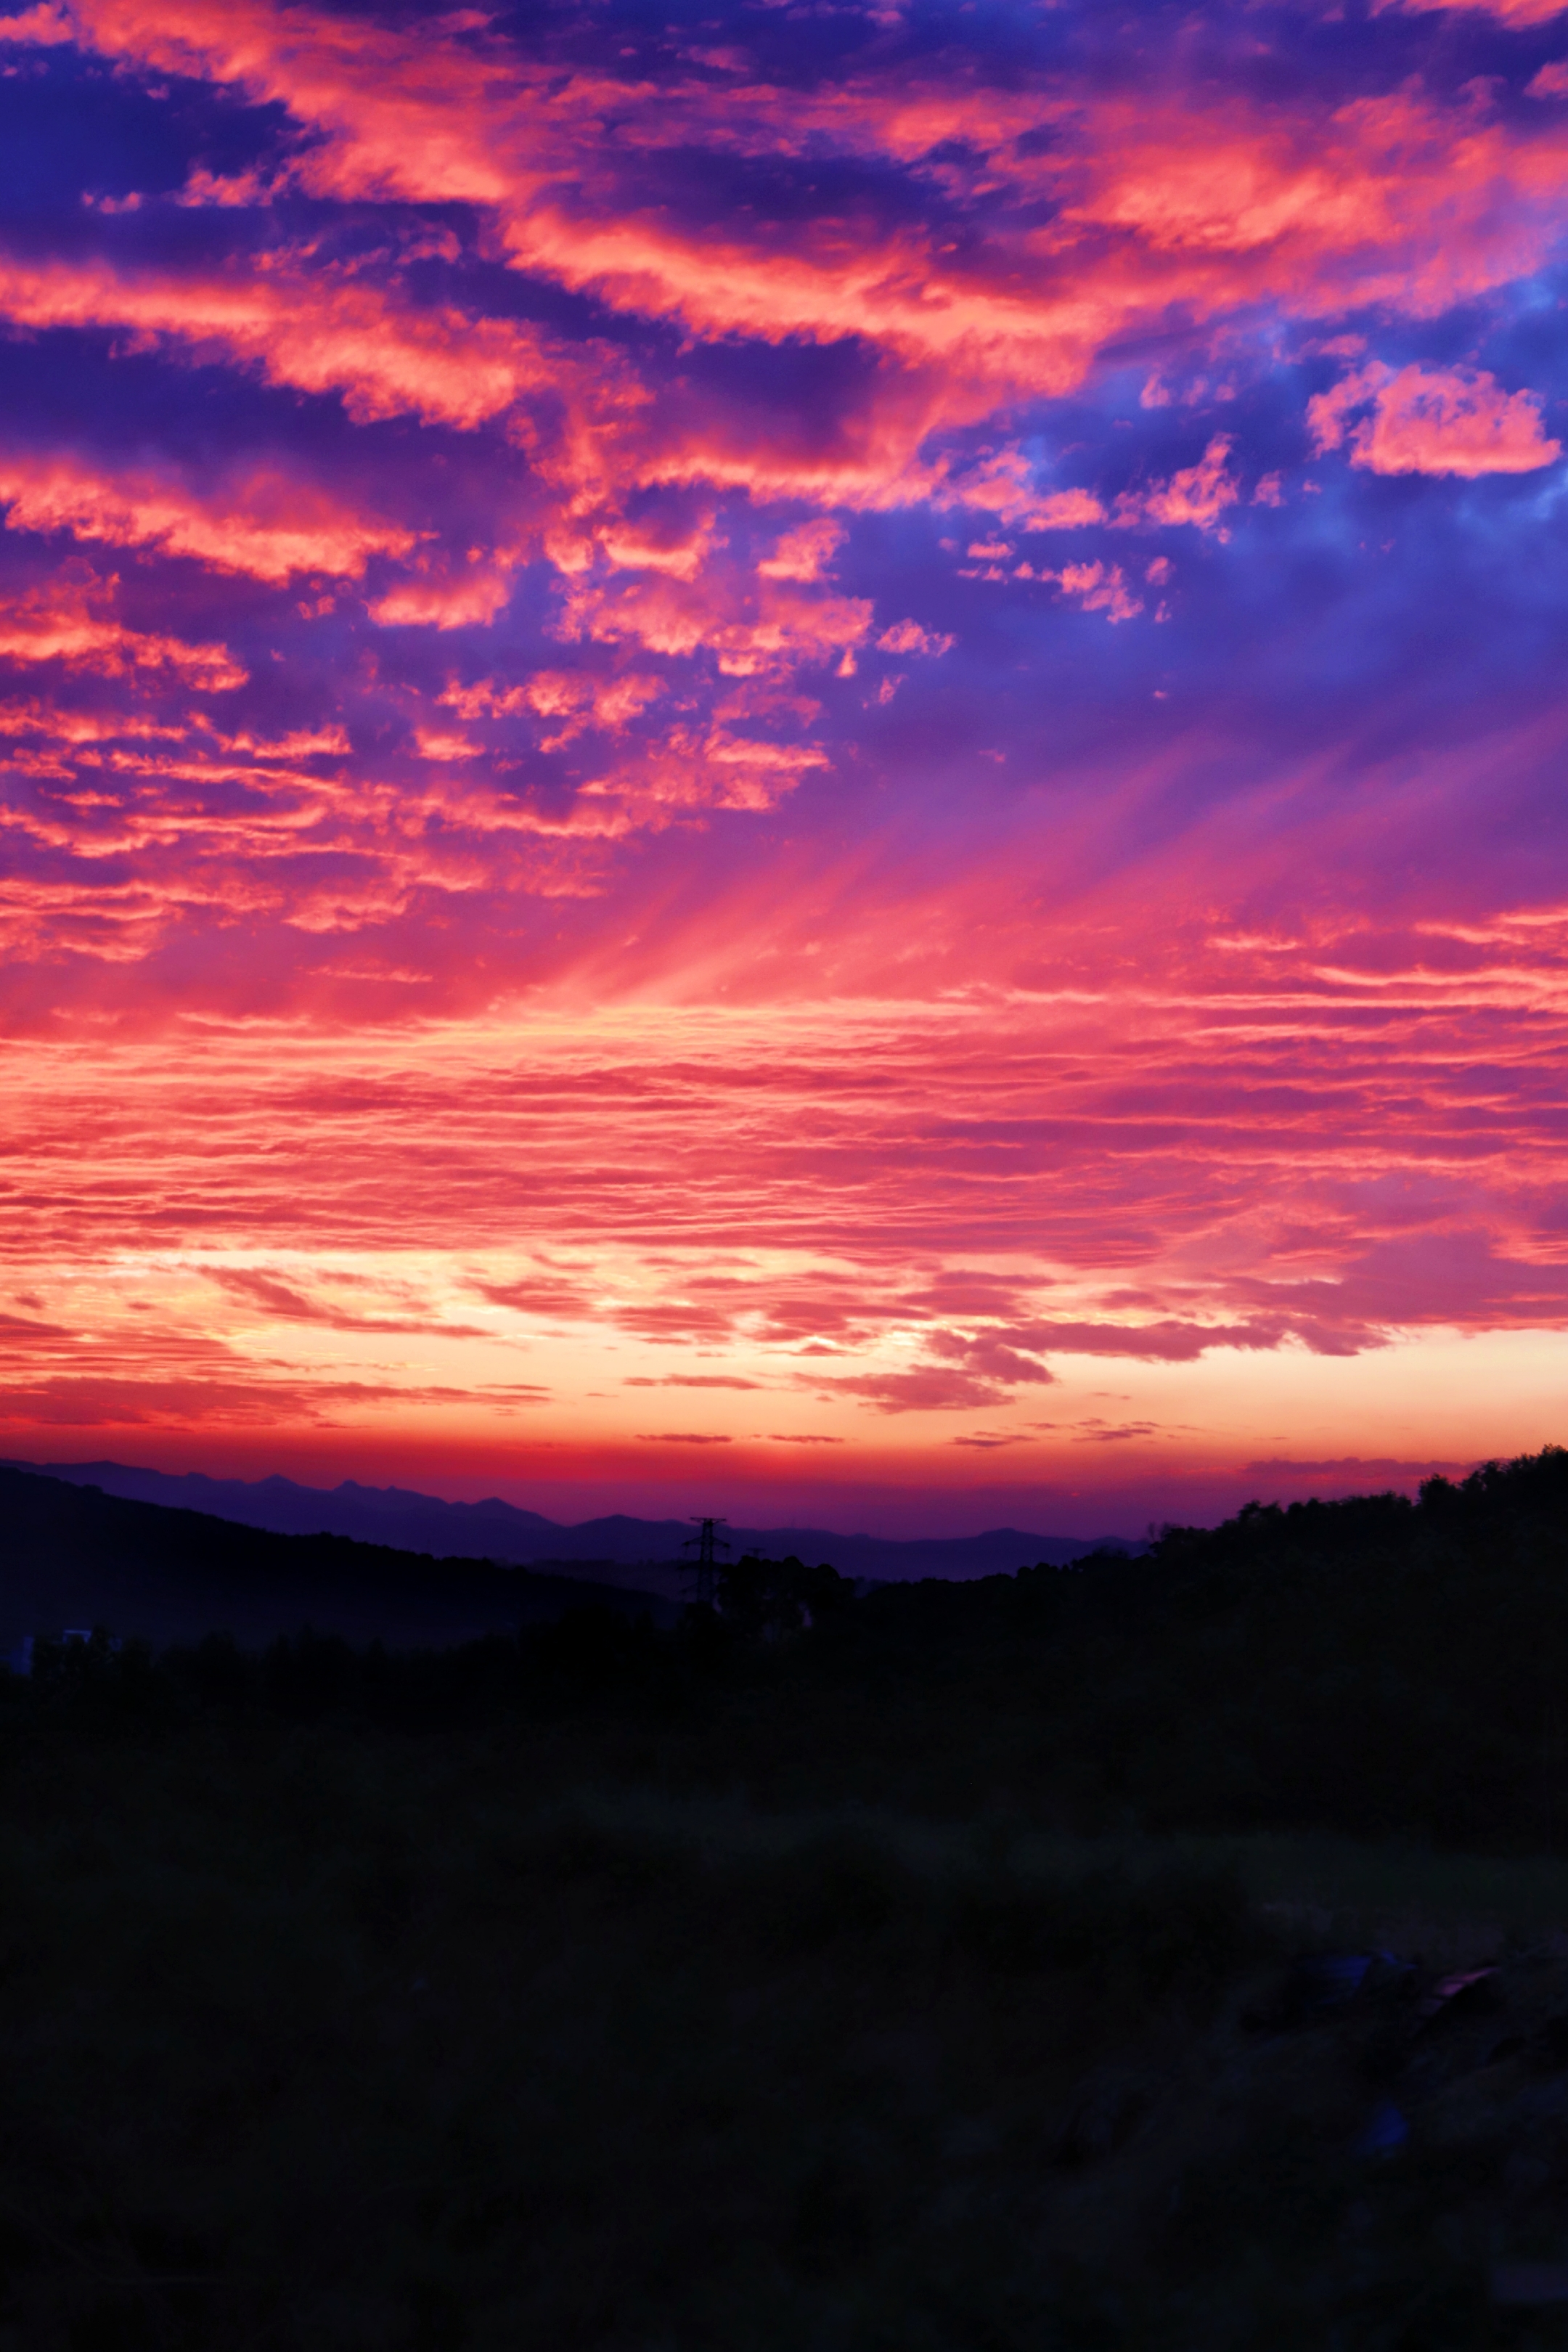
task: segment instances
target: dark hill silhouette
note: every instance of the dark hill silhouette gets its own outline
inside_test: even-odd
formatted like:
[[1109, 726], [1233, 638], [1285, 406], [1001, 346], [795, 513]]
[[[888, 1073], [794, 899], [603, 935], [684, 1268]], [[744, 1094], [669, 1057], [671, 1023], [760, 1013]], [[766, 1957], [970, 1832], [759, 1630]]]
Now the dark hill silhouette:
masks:
[[26, 1636], [100, 1626], [160, 1645], [228, 1631], [245, 1646], [260, 1646], [307, 1623], [361, 1643], [376, 1638], [394, 1647], [444, 1646], [521, 1624], [546, 1622], [593, 1602], [667, 1622], [677, 1612], [656, 1594], [577, 1577], [542, 1575], [475, 1558], [439, 1559], [331, 1534], [281, 1535], [209, 1514], [114, 1496], [96, 1486], [0, 1467], [0, 1655]]
[[[1169, 1528], [1144, 1559], [846, 1592], [731, 1566], [709, 1612], [658, 1631], [595, 1608], [502, 1638], [400, 1655], [334, 1641], [42, 1648], [28, 1676], [0, 1675], [0, 1770], [5, 1776], [0, 2251], [6, 2347], [397, 2347], [662, 2344], [763, 2352], [792, 2343], [1068, 2352], [1560, 2348], [1567, 2114], [1568, 1453], [1551, 1450], [1399, 1494], [1245, 1509], [1215, 1529]], [[341, 1591], [529, 1591], [527, 1574], [266, 1534], [18, 1475], [0, 1480], [0, 1556], [45, 1579], [75, 1553], [157, 1568], [331, 1568]]]
[[[108, 1461], [13, 1465], [76, 1485], [95, 1484], [110, 1495], [199, 1511], [279, 1534], [328, 1533], [437, 1556], [489, 1559], [661, 1592], [669, 1601], [684, 1598], [689, 1580], [679, 1548], [693, 1530], [684, 1519], [650, 1520], [617, 1514], [568, 1526], [493, 1497], [475, 1504], [451, 1502], [394, 1486], [377, 1489], [348, 1479], [331, 1491], [316, 1489], [277, 1475], [257, 1481], [215, 1479], [197, 1472], [178, 1475]], [[1061, 1538], [1002, 1528], [967, 1538], [899, 1540], [795, 1526], [759, 1528], [728, 1528], [733, 1557], [752, 1549], [769, 1557], [829, 1561], [845, 1576], [886, 1582], [936, 1578], [964, 1580], [1044, 1561], [1059, 1566], [1107, 1546], [1139, 1554], [1144, 1545], [1120, 1537]]]

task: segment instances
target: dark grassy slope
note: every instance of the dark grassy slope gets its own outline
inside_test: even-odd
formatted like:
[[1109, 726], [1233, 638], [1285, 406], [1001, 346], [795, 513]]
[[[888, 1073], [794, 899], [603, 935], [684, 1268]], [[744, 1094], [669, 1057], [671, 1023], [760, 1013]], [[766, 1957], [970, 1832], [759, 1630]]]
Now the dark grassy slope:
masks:
[[363, 1642], [377, 1639], [398, 1645], [443, 1644], [557, 1616], [589, 1601], [668, 1619], [670, 1606], [654, 1597], [469, 1559], [440, 1560], [331, 1536], [279, 1537], [199, 1513], [127, 1500], [39, 1475], [0, 1468], [0, 1648], [26, 1634], [98, 1625], [160, 1645], [224, 1629], [246, 1643], [265, 1643], [306, 1623]]
[[[1287, 1947], [1311, 1929], [1257, 1914], [1238, 1886], [1158, 1836], [1099, 1845], [1086, 1832], [1303, 1826], [1537, 1853], [1568, 1821], [1551, 1713], [1568, 1665], [1568, 1456], [1551, 1454], [1400, 1500], [1248, 1513], [1213, 1533], [1173, 1531], [1152, 1560], [846, 1596], [818, 1582], [819, 1624], [798, 1639], [767, 1638], [793, 1601], [787, 1576], [735, 1578], [730, 1614], [663, 1633], [599, 1612], [423, 1658], [298, 1641], [250, 1657], [219, 1643], [173, 1654], [46, 1650], [31, 1682], [0, 1681], [0, 2346], [5, 2352], [560, 2347], [578, 2352], [1430, 2352], [1568, 2344], [1563, 2313], [1494, 2303], [1494, 2263], [1568, 2260], [1568, 1945], [1521, 1952], [1452, 2020], [1420, 2015], [1435, 1969], [1386, 1972], [1343, 2011], [1294, 1995]], [[1391, 2156], [1363, 2152], [1390, 2104], [1407, 2135]]]
[[212, 2347], [355, 2352], [678, 2347], [683, 2352], [1105, 2344], [1102, 2279], [1044, 2225], [1089, 2067], [1163, 2065], [1210, 2021], [1250, 1945], [1241, 1903], [1224, 1885], [1041, 1879], [980, 1854], [905, 1859], [884, 1833], [665, 1802], [548, 1794], [548, 1759], [509, 1736], [384, 1744], [265, 1721], [211, 1723], [194, 1743], [131, 1750], [110, 1774], [65, 1746], [10, 1780], [0, 1853], [6, 1892], [0, 2039], [6, 2126], [0, 2142], [0, 2343], [7, 2352], [212, 2352]]

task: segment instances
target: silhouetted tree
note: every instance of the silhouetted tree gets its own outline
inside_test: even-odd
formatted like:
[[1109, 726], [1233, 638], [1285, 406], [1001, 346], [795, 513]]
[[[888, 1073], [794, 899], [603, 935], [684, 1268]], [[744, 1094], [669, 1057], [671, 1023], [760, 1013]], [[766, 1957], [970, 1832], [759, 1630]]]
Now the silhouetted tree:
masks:
[[854, 1586], [826, 1562], [811, 1569], [792, 1554], [777, 1563], [752, 1552], [719, 1570], [717, 1599], [721, 1614], [742, 1633], [758, 1640], [779, 1640], [823, 1622], [853, 1598]]

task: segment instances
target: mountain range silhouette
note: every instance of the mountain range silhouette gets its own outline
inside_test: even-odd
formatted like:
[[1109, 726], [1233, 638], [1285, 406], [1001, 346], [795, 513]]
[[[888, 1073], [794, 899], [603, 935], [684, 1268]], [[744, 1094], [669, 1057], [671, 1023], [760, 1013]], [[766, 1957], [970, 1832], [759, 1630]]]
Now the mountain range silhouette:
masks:
[[[374, 1487], [348, 1479], [325, 1491], [275, 1475], [256, 1481], [214, 1478], [199, 1471], [179, 1475], [109, 1461], [33, 1463], [5, 1465], [131, 1500], [193, 1510], [283, 1536], [328, 1534], [437, 1558], [498, 1561], [683, 1599], [690, 1582], [680, 1548], [693, 1532], [688, 1518], [647, 1519], [616, 1513], [569, 1526], [494, 1497], [473, 1503], [453, 1502], [396, 1486]], [[1005, 1528], [960, 1538], [898, 1539], [793, 1525], [770, 1528], [726, 1527], [732, 1558], [752, 1549], [769, 1557], [829, 1562], [847, 1578], [897, 1582], [931, 1577], [962, 1580], [1046, 1561], [1058, 1566], [1104, 1548], [1142, 1554], [1143, 1542], [1121, 1537], [1064, 1538]]]

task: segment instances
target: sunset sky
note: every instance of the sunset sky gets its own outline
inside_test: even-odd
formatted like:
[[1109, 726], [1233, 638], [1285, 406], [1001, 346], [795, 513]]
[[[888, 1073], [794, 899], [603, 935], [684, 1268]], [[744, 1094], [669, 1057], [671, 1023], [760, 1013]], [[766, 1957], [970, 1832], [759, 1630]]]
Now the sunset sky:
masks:
[[1176, 7], [984, 0], [595, 0], [516, 11], [201, 0], [48, 0], [1, 20], [0, 700], [0, 1454], [500, 1494], [568, 1518], [618, 1507], [943, 1534], [1001, 1522], [1079, 1533], [1417, 1477], [1568, 1437], [1568, 16], [1545, 0]]

